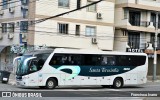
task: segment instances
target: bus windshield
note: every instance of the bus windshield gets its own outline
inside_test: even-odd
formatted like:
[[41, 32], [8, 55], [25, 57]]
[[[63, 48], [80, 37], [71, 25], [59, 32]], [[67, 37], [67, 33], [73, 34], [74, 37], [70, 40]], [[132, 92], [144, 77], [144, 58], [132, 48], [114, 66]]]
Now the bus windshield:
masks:
[[17, 70], [16, 74], [19, 75], [24, 75], [28, 73], [28, 66], [24, 64], [24, 61], [28, 58], [32, 57], [32, 55], [25, 55], [21, 57], [21, 60], [17, 68]]
[[[51, 53], [43, 53], [39, 54], [35, 54], [34, 56], [32, 55], [25, 55], [21, 57], [21, 60], [19, 65], [18, 65], [16, 74], [19, 76], [21, 76], [29, 74], [40, 70], [43, 66], [46, 60], [50, 54]], [[28, 58], [28, 62], [27, 60]]]

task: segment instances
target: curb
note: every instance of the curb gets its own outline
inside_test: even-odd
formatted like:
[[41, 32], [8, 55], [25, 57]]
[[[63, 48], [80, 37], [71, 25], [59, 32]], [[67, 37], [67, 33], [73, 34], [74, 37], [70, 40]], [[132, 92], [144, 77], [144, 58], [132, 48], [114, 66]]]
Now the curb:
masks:
[[[16, 82], [13, 80], [9, 80], [8, 84], [11, 85], [16, 86]], [[153, 82], [152, 80], [148, 80], [147, 83], [160, 83], [160, 80], [157, 80]]]
[[146, 81], [152, 83], [153, 83], [157, 82], [156, 83], [160, 82], [160, 80], [153, 81], [151, 80]]
[[8, 84], [11, 85], [16, 85], [16, 84], [15, 80], [9, 79]]

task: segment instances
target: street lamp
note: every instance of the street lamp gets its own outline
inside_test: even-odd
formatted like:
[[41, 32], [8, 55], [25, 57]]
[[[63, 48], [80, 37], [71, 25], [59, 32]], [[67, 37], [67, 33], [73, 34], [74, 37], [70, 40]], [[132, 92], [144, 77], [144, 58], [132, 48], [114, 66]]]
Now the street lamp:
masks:
[[153, 81], [157, 80], [156, 79], [156, 74], [157, 60], [157, 43], [158, 29], [158, 12], [156, 12], [156, 24], [155, 31], [155, 35], [154, 48], [154, 57], [153, 66], [154, 64], [153, 69]]

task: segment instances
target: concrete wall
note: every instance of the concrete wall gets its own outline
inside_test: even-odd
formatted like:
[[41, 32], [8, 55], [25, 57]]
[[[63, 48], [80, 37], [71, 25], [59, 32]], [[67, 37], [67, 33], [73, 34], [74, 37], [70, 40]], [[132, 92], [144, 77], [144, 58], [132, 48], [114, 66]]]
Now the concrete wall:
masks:
[[148, 6], [159, 7], [160, 3], [159, 1], [160, 1], [160, 0], [120, 0], [116, 0], [116, 4], [130, 3], [142, 5]]
[[126, 52], [126, 49], [128, 41], [128, 37], [127, 33], [124, 35], [122, 30], [117, 30], [119, 29], [115, 30], [115, 34], [114, 45], [114, 51], [117, 51]]
[[[114, 2], [109, 2], [106, 0], [104, 1], [103, 1], [97, 4], [97, 11], [95, 12], [89, 12], [88, 13], [87, 8], [82, 9], [78, 11], [76, 11], [72, 13], [62, 16], [63, 18], [80, 19], [93, 21], [97, 21], [109, 23], [114, 23]], [[52, 16], [63, 13], [67, 11], [69, 11], [75, 9], [76, 9], [77, 4], [77, 0], [70, 0], [70, 4], [69, 8], [66, 8], [58, 7], [58, 0], [49, 0], [51, 1], [45, 0], [41, 0], [36, 2], [36, 14], [39, 15]], [[102, 20], [98, 20], [96, 19], [97, 13], [102, 13], [103, 18]], [[87, 5], [87, 0], [81, 0], [81, 6], [83, 6]], [[94, 1], [99, 1], [97, 0], [91, 0]]]
[[[35, 32], [34, 44], [37, 45], [41, 45], [46, 44], [48, 46], [62, 47], [77, 48], [87, 48], [98, 49], [109, 50], [113, 50], [114, 33], [113, 28], [112, 26], [105, 26], [89, 24], [75, 23], [71, 22], [59, 21], [51, 20], [47, 20], [49, 21], [46, 21], [37, 25], [36, 24], [35, 30], [38, 31], [43, 31], [41, 32]], [[85, 34], [85, 30], [86, 26], [92, 26], [96, 27], [97, 42], [99, 43], [93, 45], [91, 41], [92, 37], [86, 37]], [[57, 33], [57, 24], [60, 23], [65, 23], [69, 24], [69, 34], [65, 35], [60, 35], [62, 34]], [[76, 25], [80, 25], [80, 36], [75, 36], [75, 27]], [[45, 26], [46, 28], [43, 27]]]
[[[35, 25], [35, 31], [44, 31], [42, 32], [35, 32], [34, 34], [33, 45], [41, 45], [45, 44], [48, 46], [60, 47], [79, 48], [87, 48], [98, 49], [109, 50], [113, 50], [114, 32], [114, 2], [105, 0], [107, 1], [103, 1], [98, 4], [97, 5], [97, 11], [95, 12], [88, 12], [86, 8], [60, 17], [49, 20], [46, 21]], [[71, 10], [76, 9], [76, 0], [70, 0], [70, 7], [68, 8], [64, 8], [58, 7], [58, 0], [51, 1], [45, 0], [41, 1], [37, 1], [36, 4], [36, 19], [40, 19], [45, 18], [66, 12]], [[93, 38], [91, 37], [87, 37], [85, 36], [85, 32], [86, 26], [92, 26], [96, 27], [96, 32], [97, 40], [98, 44], [92, 44], [91, 39]], [[57, 32], [57, 24], [60, 23], [67, 23], [69, 26], [69, 34], [67, 35], [62, 35], [58, 33]], [[75, 27], [76, 25], [80, 25], [80, 36], [75, 36]], [[81, 6], [85, 6], [87, 4], [87, 0], [82, 0]], [[97, 19], [97, 13], [101, 13], [102, 15], [102, 19]]]

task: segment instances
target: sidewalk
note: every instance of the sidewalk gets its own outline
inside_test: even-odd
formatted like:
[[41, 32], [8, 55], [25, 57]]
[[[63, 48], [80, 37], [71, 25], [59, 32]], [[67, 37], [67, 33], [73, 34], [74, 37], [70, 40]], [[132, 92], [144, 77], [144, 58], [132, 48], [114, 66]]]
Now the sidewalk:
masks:
[[[152, 76], [147, 76], [148, 82], [153, 82], [152, 78], [154, 77]], [[160, 76], [157, 76], [157, 80], [154, 82], [160, 82]]]
[[[16, 83], [15, 74], [11, 73], [8, 84], [12, 85], [16, 85]], [[153, 82], [152, 80], [152, 76], [148, 76], [147, 78], [148, 78], [147, 82]], [[157, 80], [155, 82], [159, 82], [160, 84], [160, 76], [157, 76]]]
[[16, 75], [12, 73], [11, 72], [9, 79], [8, 84], [12, 85], [16, 85]]

